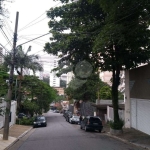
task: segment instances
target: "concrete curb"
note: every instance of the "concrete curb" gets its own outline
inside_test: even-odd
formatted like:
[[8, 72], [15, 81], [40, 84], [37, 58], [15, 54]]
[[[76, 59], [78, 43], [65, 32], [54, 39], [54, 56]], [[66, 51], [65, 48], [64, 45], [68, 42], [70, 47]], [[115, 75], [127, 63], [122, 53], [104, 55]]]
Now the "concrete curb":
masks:
[[113, 138], [115, 138], [125, 143], [129, 143], [135, 146], [140, 147], [145, 149], [150, 150], [150, 147], [145, 146], [145, 145], [134, 143], [124, 139], [118, 137], [110, 134], [109, 132], [105, 132], [104, 134]]
[[33, 129], [33, 127], [30, 128], [23, 133], [13, 142], [4, 149], [5, 150], [9, 149], [10, 147], [14, 145], [17, 141], [20, 141], [18, 140], [27, 134], [27, 133]]

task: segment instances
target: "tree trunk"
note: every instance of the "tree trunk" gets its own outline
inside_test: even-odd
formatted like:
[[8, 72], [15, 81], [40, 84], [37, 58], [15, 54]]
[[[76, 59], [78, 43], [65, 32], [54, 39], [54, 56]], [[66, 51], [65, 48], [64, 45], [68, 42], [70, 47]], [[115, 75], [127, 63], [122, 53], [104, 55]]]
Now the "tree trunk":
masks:
[[118, 89], [117, 82], [118, 70], [117, 72], [114, 66], [113, 71], [113, 75], [112, 90], [112, 100], [114, 115], [114, 122], [118, 122], [119, 120], [118, 105]]

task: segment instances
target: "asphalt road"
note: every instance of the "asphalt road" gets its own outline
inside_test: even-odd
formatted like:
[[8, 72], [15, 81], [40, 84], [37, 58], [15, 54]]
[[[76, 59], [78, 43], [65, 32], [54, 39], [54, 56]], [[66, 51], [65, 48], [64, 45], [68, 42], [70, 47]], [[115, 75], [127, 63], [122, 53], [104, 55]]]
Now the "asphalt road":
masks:
[[33, 129], [25, 136], [16, 143], [13, 147], [9, 148], [9, 150], [144, 150], [142, 149], [137, 147], [120, 141], [112, 138], [108, 136], [103, 133], [93, 132], [86, 132], [83, 130], [81, 130], [79, 125], [69, 124], [61, 114], [50, 112], [44, 115], [46, 116], [47, 120], [47, 127], [42, 127]]

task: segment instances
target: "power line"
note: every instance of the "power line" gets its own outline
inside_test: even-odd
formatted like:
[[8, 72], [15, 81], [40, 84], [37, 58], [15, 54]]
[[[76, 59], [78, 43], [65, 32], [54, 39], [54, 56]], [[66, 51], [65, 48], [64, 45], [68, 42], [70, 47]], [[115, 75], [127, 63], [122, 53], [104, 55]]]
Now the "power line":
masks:
[[[49, 11], [47, 11], [41, 14], [41, 15], [32, 21], [30, 22], [22, 28], [18, 30], [20, 31], [19, 32], [32, 26], [38, 23], [47, 18], [47, 17], [44, 18], [37, 22], [33, 24], [32, 23], [37, 20], [46, 13]], [[58, 3], [52, 7], [55, 7], [61, 3], [60, 1], [59, 3]]]
[[26, 29], [34, 25], [35, 25], [40, 22], [47, 18], [48, 17], [46, 17], [42, 19], [37, 22], [36, 21], [33, 25], [32, 23], [31, 25], [24, 28], [20, 30], [19, 31], [19, 32], [24, 30], [25, 29]]
[[[25, 38], [28, 39], [32, 37], [25, 35], [21, 35], [23, 36], [19, 36], [19, 38]], [[42, 41], [44, 42], [45, 45], [45, 42], [49, 42], [45, 40], [40, 39], [36, 39], [38, 40], [36, 41], [40, 40], [39, 41], [43, 42]], [[41, 33], [40, 35], [42, 35]], [[44, 44], [42, 43], [40, 43], [42, 44]], [[33, 36], [33, 38], [34, 38], [34, 37]]]
[[2, 28], [1, 26], [0, 28], [5, 38], [9, 43], [12, 48], [12, 45], [9, 39], [6, 34]]
[[[32, 42], [38, 45], [43, 47], [44, 45], [44, 44], [37, 41], [34, 41]], [[21, 37], [21, 39], [31, 40], [29, 38]]]
[[35, 21], [45, 14], [45, 12], [38, 17], [32, 21], [30, 22], [26, 25], [20, 29], [18, 30], [21, 31], [26, 28], [27, 28], [27, 26], [31, 24], [31, 23]]
[[20, 46], [30, 42], [39, 38], [47, 35], [51, 33], [47, 33], [45, 34], [44, 34], [40, 36], [30, 40], [19, 45], [17, 46]]

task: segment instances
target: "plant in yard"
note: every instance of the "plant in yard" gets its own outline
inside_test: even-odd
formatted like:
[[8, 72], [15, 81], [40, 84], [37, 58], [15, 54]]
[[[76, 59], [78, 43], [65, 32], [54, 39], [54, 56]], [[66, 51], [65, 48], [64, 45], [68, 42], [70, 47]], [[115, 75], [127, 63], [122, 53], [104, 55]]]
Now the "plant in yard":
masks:
[[110, 122], [109, 120], [109, 124], [111, 128], [111, 129], [120, 130], [122, 129], [124, 125], [124, 121], [121, 119], [118, 120], [120, 121], [115, 122], [111, 120]]
[[[19, 87], [17, 93], [18, 91], [17, 98], [17, 104], [18, 110], [20, 109], [21, 105], [22, 95], [21, 91], [23, 71], [25, 69], [29, 69], [33, 71], [34, 74], [34, 76], [36, 71], [42, 71], [43, 69], [42, 65], [38, 62], [39, 58], [39, 56], [34, 54], [32, 55], [27, 54], [31, 51], [31, 47], [30, 45], [28, 49], [25, 53], [24, 50], [23, 51], [22, 46], [19, 46], [17, 49], [17, 53], [15, 57], [15, 69], [16, 69], [19, 76], [19, 80], [18, 78], [19, 83]], [[5, 58], [4, 64], [5, 66], [9, 66], [10, 65], [9, 63], [10, 57], [11, 59], [11, 54], [8, 54]]]

